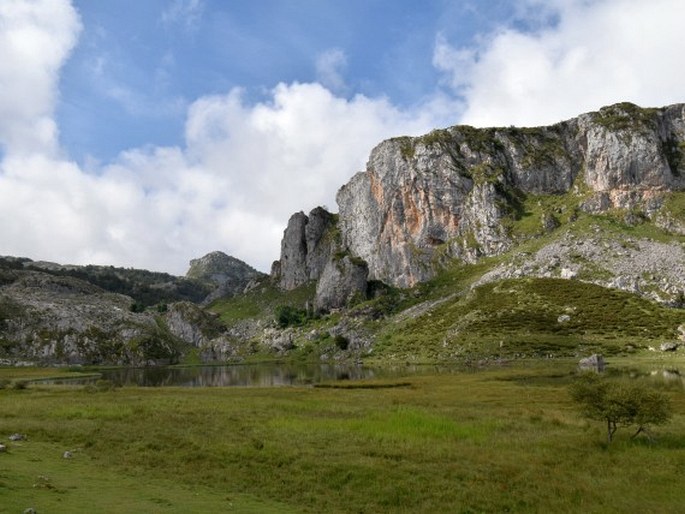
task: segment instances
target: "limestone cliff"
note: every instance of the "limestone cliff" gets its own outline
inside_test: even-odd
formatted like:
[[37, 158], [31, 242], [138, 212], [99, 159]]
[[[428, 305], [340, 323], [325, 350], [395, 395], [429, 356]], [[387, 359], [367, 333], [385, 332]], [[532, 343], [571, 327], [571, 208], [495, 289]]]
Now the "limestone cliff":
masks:
[[[549, 127], [476, 129], [468, 126], [457, 126], [415, 138], [394, 138], [381, 143], [372, 152], [365, 171], [357, 174], [338, 192], [337, 201], [340, 209], [338, 225], [344, 249], [368, 264], [369, 278], [402, 287], [410, 286], [433, 276], [440, 263], [447, 259], [459, 258], [471, 263], [481, 256], [501, 254], [517, 241], [510, 222], [523, 216], [521, 205], [526, 198], [537, 195], [573, 195], [572, 208], [594, 213], [620, 208], [647, 217], [656, 217], [666, 192], [685, 190], [685, 105], [681, 104], [658, 109], [645, 109], [623, 102]], [[556, 227], [553, 212], [541, 221], [548, 231]]]
[[338, 249], [339, 243], [335, 236], [336, 217], [321, 207], [317, 207], [310, 212], [308, 216], [301, 211], [292, 215], [284, 232], [281, 247], [281, 253], [280, 260], [275, 262], [272, 268], [272, 277], [282, 289], [292, 290], [312, 280], [318, 280], [322, 274], [332, 255]]

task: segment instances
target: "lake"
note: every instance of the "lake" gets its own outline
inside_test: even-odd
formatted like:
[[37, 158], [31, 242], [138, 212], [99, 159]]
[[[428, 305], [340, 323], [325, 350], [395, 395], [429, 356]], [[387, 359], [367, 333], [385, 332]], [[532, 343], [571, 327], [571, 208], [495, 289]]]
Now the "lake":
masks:
[[[415, 365], [405, 364], [388, 367], [372, 367], [350, 364], [270, 362], [266, 363], [176, 367], [117, 368], [98, 370], [101, 376], [97, 377], [40, 381], [44, 383], [79, 385], [93, 384], [100, 379], [111, 381], [115, 386], [171, 387], [267, 387], [312, 385], [333, 381], [348, 380], [391, 379], [418, 375], [473, 372], [478, 370], [464, 365]], [[609, 364], [605, 373], [610, 376], [621, 376], [661, 383], [679, 389], [685, 389], [685, 374], [675, 366], [651, 367], [613, 366]], [[570, 361], [511, 363], [513, 367], [525, 372], [520, 379], [530, 383], [569, 380], [576, 370], [575, 364]]]
[[162, 387], [166, 386], [187, 387], [262, 387], [310, 385], [337, 380], [356, 380], [397, 377], [417, 374], [420, 370], [434, 370], [435, 366], [405, 366], [386, 368], [377, 368], [354, 365], [319, 363], [290, 363], [275, 362], [271, 363], [204, 366], [122, 368], [99, 370], [101, 377], [42, 381], [43, 383], [80, 385], [93, 384], [98, 380], [108, 380], [117, 386]]

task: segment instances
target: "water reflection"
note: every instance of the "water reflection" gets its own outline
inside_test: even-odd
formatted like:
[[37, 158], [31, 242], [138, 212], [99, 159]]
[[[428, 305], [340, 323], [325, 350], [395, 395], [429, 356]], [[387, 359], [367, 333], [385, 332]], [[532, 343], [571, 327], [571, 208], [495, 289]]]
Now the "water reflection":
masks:
[[101, 371], [101, 378], [75, 379], [67, 381], [52, 381], [51, 383], [87, 384], [94, 383], [99, 379], [108, 380], [118, 386], [162, 387], [167, 386], [194, 387], [243, 386], [264, 387], [313, 384], [333, 380], [352, 380], [369, 379], [395, 375], [391, 370], [379, 370], [355, 365], [307, 364], [296, 365], [294, 364], [271, 363], [267, 364], [187, 367], [175, 368], [166, 367], [124, 368]]

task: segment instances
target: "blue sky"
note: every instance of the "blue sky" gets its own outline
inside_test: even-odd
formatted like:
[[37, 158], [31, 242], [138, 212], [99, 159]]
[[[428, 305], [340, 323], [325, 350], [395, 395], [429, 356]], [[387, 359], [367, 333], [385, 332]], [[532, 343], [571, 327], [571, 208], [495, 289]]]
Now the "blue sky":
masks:
[[350, 98], [359, 93], [369, 97], [387, 97], [393, 104], [405, 108], [414, 107], [441, 88], [439, 71], [431, 64], [437, 34], [441, 34], [455, 46], [468, 46], [478, 37], [508, 23], [516, 23], [513, 1], [489, 0], [478, 2], [457, 1], [357, 0], [333, 1], [311, 0], [201, 1], [137, 0], [77, 0], [73, 3], [80, 15], [83, 26], [79, 42], [61, 72], [61, 96], [57, 111], [62, 143], [73, 158], [82, 161], [85, 155], [111, 161], [123, 150], [151, 143], [159, 145], [182, 144], [187, 104], [204, 95], [224, 93], [236, 87], [244, 88], [247, 100], [264, 100], [278, 83], [311, 82], [325, 80], [317, 70], [317, 60], [327, 52], [339, 52], [338, 65], [344, 84], [326, 83], [337, 95]]
[[321, 0], [1, 0], [0, 7], [0, 212], [0, 254], [79, 264], [93, 263], [146, 268], [184, 274], [191, 259], [219, 249], [266, 271], [279, 254], [281, 236], [291, 213], [323, 205], [336, 211], [335, 193], [353, 174], [364, 169], [370, 150], [383, 139], [399, 135], [418, 135], [436, 128], [465, 122], [476, 126], [548, 124], [622, 100], [654, 107], [684, 101], [685, 84], [683, 21], [685, 2], [675, 0]]

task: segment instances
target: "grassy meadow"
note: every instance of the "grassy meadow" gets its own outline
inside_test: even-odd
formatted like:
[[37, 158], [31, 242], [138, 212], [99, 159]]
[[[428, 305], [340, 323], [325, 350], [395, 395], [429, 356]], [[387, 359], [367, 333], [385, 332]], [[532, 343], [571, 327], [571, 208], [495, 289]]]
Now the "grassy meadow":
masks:
[[[355, 512], [682, 512], [685, 481], [685, 396], [681, 383], [656, 382], [672, 399], [674, 416], [669, 424], [656, 428], [657, 440], [630, 439], [630, 430], [620, 430], [612, 446], [606, 446], [603, 424], [584, 420], [569, 397], [568, 386], [575, 373], [575, 361], [531, 362], [485, 369], [405, 377], [395, 380], [332, 383], [325, 387], [239, 388], [127, 388], [99, 391], [89, 388], [32, 384], [25, 388], [6, 387], [0, 391], [0, 440], [9, 450], [0, 454], [0, 512], [21, 512], [31, 506], [39, 513], [118, 512], [279, 512]], [[653, 365], [669, 367], [684, 363], [671, 357]], [[24, 441], [11, 442], [6, 438], [16, 432], [27, 435]], [[0, 370], [0, 378], [12, 372], [11, 380], [20, 380], [17, 370]], [[62, 458], [65, 451], [72, 452], [72, 458]]]

